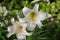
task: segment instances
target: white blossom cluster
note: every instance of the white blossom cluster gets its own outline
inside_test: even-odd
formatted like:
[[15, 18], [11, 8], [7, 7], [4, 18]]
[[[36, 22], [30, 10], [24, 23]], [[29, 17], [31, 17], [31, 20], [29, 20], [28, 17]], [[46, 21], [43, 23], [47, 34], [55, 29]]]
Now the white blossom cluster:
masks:
[[[39, 10], [39, 4], [34, 4], [36, 5], [32, 8], [34, 9], [29, 9], [28, 7], [24, 7], [22, 10], [25, 17], [23, 18], [19, 17], [19, 15], [17, 15], [17, 17], [19, 21], [15, 21], [13, 17], [11, 20], [12, 25], [7, 28], [7, 29], [9, 33], [8, 32], [7, 37], [9, 37], [14, 34], [16, 34], [18, 40], [26, 40], [26, 36], [28, 36], [32, 35], [34, 29], [35, 29], [35, 28], [37, 24], [40, 29], [43, 25], [41, 21], [42, 21], [50, 17], [51, 17], [51, 15], [43, 12], [39, 12], [38, 8]], [[7, 15], [7, 11], [8, 12], [6, 8], [4, 7], [3, 7], [4, 15], [3, 16]], [[0, 14], [3, 13], [2, 11], [2, 7], [0, 5]], [[28, 29], [29, 31], [33, 31], [31, 32], [27, 32]], [[17, 13], [18, 13], [18, 12], [17, 11]], [[1, 23], [0, 22], [0, 24], [1, 24]], [[27, 30], [26, 30], [26, 29], [27, 29]]]

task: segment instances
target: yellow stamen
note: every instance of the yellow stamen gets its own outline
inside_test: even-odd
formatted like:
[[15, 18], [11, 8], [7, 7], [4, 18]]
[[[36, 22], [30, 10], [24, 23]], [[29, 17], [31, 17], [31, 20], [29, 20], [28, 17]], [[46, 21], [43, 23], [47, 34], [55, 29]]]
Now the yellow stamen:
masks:
[[19, 33], [17, 34], [21, 36], [23, 31], [23, 26], [17, 26], [16, 28], [16, 32]]
[[29, 20], [33, 22], [37, 21], [36, 20], [36, 16], [38, 15], [34, 12], [31, 12], [28, 16]]
[[19, 26], [18, 25], [17, 30], [21, 32], [23, 29], [23, 27], [22, 26]]

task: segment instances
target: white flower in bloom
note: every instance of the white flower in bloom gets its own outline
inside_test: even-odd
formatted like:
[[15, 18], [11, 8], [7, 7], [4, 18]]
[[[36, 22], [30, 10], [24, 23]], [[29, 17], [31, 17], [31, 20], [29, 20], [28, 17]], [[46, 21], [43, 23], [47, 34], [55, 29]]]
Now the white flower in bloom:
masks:
[[[0, 16], [2, 16], [2, 14], [3, 14], [3, 16], [6, 16], [7, 13], [7, 10], [5, 6], [2, 7], [2, 6], [0, 6]], [[3, 14], [4, 13], [4, 14]]]
[[28, 36], [32, 35], [32, 33], [28, 33], [26, 30], [26, 28], [27, 24], [19, 21], [14, 21], [14, 18], [12, 18], [11, 21], [13, 25], [8, 27], [8, 32], [9, 32], [7, 36], [8, 37], [9, 37], [14, 34], [16, 34], [18, 40], [24, 40], [22, 39], [26, 40], [26, 36]]
[[37, 2], [42, 0], [34, 0], [30, 3], [34, 3]]
[[25, 19], [28, 23], [27, 27], [28, 25], [27, 29], [31, 31], [35, 28], [36, 25], [38, 25], [40, 29], [42, 25], [43, 26], [41, 22], [43, 20], [49, 17], [51, 17], [51, 15], [49, 14], [47, 14], [43, 12], [38, 12], [39, 5], [37, 4], [35, 4], [34, 8], [32, 10], [26, 7], [22, 8], [24, 9], [22, 10], [25, 16]]

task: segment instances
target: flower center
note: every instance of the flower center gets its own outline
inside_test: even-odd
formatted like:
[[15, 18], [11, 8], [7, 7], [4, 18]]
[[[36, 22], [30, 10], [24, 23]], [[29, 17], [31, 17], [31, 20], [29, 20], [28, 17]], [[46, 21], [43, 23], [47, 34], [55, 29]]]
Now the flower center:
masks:
[[21, 36], [23, 31], [23, 26], [17, 26], [16, 29], [17, 34]]
[[22, 32], [23, 28], [22, 26], [18, 26], [17, 29], [19, 32]]
[[30, 21], [35, 22], [36, 21], [37, 13], [33, 12], [31, 12], [28, 16], [28, 17]]

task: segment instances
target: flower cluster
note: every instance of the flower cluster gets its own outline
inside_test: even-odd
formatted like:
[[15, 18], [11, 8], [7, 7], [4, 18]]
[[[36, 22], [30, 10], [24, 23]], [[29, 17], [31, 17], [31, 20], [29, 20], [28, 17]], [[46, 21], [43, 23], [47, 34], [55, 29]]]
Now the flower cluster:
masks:
[[[7, 29], [9, 33], [8, 32], [7, 37], [9, 37], [14, 34], [16, 34], [18, 40], [26, 40], [26, 36], [28, 36], [32, 35], [34, 29], [36, 28], [34, 27], [38, 26], [40, 29], [43, 25], [42, 22], [40, 21], [42, 21], [50, 17], [51, 17], [51, 15], [43, 12], [39, 12], [38, 8], [39, 10], [39, 4], [34, 4], [36, 5], [32, 8], [34, 9], [29, 9], [28, 7], [24, 7], [22, 10], [25, 17], [23, 18], [19, 17], [19, 14], [18, 16], [17, 14], [18, 21], [15, 21], [13, 17], [11, 20], [12, 25], [7, 28]], [[6, 7], [3, 7], [4, 11], [4, 17], [7, 13], [7, 12], [5, 8]], [[0, 14], [3, 13], [0, 5], [0, 10], [1, 8], [0, 12], [1, 10]], [[27, 32], [28, 29], [29, 31], [33, 31], [31, 32]], [[18, 12], [16, 13], [18, 14]], [[0, 22], [0, 24], [1, 24], [1, 23]], [[26, 29], [27, 29], [27, 30], [26, 30]]]

